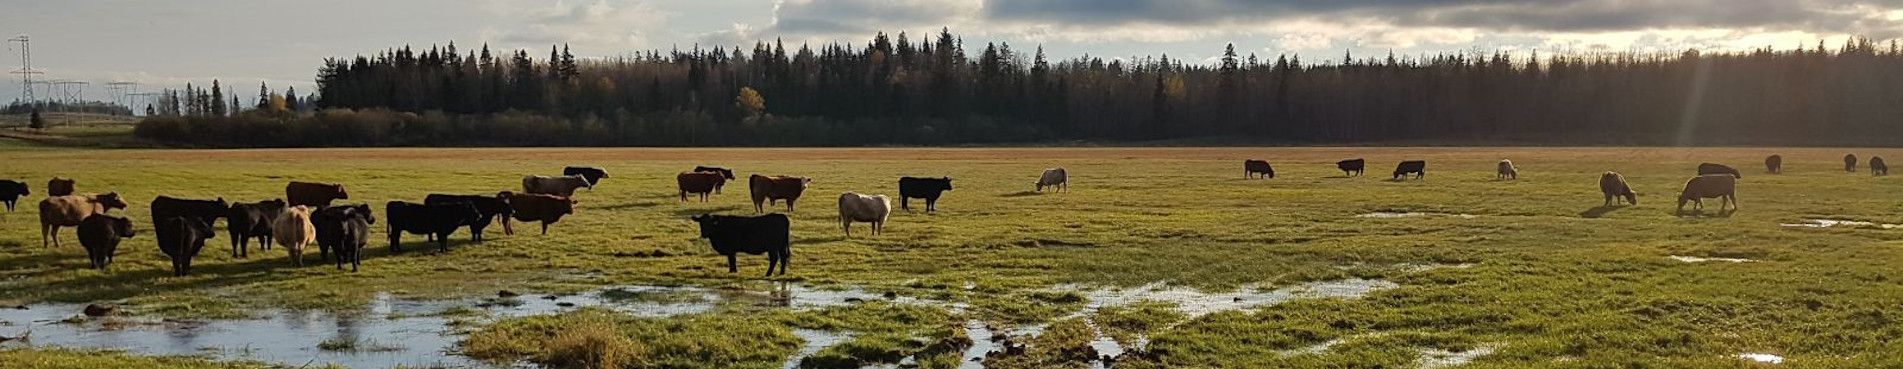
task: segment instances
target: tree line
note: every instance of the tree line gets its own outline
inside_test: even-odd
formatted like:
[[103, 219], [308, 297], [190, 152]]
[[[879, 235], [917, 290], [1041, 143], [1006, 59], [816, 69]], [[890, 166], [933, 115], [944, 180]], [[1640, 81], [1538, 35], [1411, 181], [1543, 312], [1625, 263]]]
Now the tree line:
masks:
[[[390, 127], [421, 124], [433, 130], [407, 127], [376, 132], [410, 135], [347, 143], [367, 145], [812, 145], [930, 144], [1083, 140], [1126, 141], [1221, 138], [1278, 143], [1356, 143], [1400, 141], [1430, 143], [1889, 145], [1902, 133], [1892, 122], [1903, 113], [1903, 49], [1857, 37], [1838, 45], [1712, 53], [1541, 55], [1456, 53], [1303, 60], [1299, 55], [1241, 55], [1231, 46], [1213, 63], [1157, 57], [1047, 59], [1040, 47], [1028, 54], [1002, 43], [968, 46], [947, 30], [924, 41], [878, 34], [865, 44], [800, 45], [790, 50], [782, 42], [760, 42], [750, 47], [649, 51], [611, 58], [577, 59], [563, 46], [550, 46], [548, 57], [538, 60], [528, 51], [459, 50], [454, 43], [419, 51], [406, 46], [372, 55], [324, 60], [306, 113], [278, 117], [264, 128], [334, 123], [342, 116]], [[264, 124], [265, 117], [207, 119], [184, 116], [165, 122], [186, 132], [215, 132], [218, 125]], [[218, 146], [234, 141], [216, 137], [155, 137]], [[346, 144], [313, 138], [274, 145], [319, 146]], [[484, 136], [499, 129], [524, 136]]]

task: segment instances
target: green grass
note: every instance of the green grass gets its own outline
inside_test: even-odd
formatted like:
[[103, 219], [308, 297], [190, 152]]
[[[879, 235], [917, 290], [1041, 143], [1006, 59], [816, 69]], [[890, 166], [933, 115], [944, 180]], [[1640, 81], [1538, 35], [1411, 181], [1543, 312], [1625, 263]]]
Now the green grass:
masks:
[[[128, 197], [140, 236], [127, 240], [110, 271], [89, 270], [70, 229], [61, 248], [40, 248], [31, 199], [0, 219], [0, 303], [119, 301], [147, 315], [224, 318], [261, 306], [356, 311], [377, 291], [420, 298], [489, 296], [500, 290], [568, 293], [611, 284], [644, 283], [722, 286], [759, 278], [765, 257], [742, 257], [739, 274], [730, 274], [685, 217], [705, 212], [752, 213], [744, 184], [731, 185], [711, 203], [677, 201], [672, 174], [702, 164], [730, 166], [739, 172], [816, 177], [794, 218], [791, 272], [777, 280], [816, 285], [850, 285], [969, 304], [969, 311], [872, 303], [812, 311], [730, 310], [670, 318], [640, 318], [599, 310], [480, 324], [465, 344], [472, 355], [568, 365], [609, 362], [631, 367], [775, 367], [800, 345], [791, 329], [852, 330], [855, 338], [819, 356], [869, 362], [912, 353], [927, 368], [958, 364], [943, 348], [967, 317], [1005, 326], [1052, 323], [1028, 356], [992, 362], [992, 368], [1079, 367], [1077, 349], [1091, 338], [1082, 318], [1059, 319], [1084, 305], [1079, 294], [1047, 291], [1058, 284], [1132, 287], [1157, 282], [1215, 291], [1357, 277], [1389, 280], [1402, 286], [1358, 299], [1299, 300], [1271, 307], [1185, 318], [1158, 302], [1101, 311], [1092, 317], [1113, 337], [1147, 336], [1153, 358], [1127, 360], [1128, 367], [1411, 367], [1422, 349], [1495, 349], [1468, 367], [1732, 367], [1748, 365], [1732, 356], [1749, 351], [1783, 355], [1792, 367], [1867, 367], [1902, 360], [1903, 272], [1903, 230], [1778, 227], [1815, 216], [1903, 224], [1903, 179], [1844, 173], [1838, 160], [1845, 152], [1898, 158], [1897, 151], [1876, 149], [1231, 148], [1075, 149], [387, 149], [184, 151], [98, 150], [0, 150], [0, 178], [24, 178], [38, 190], [51, 175], [78, 178], [82, 192], [118, 191]], [[520, 233], [474, 244], [459, 232], [450, 253], [390, 253], [379, 228], [359, 274], [317, 263], [294, 269], [280, 249], [232, 259], [224, 234], [210, 241], [190, 277], [172, 277], [150, 236], [146, 205], [157, 194], [250, 202], [280, 196], [286, 180], [346, 182], [354, 202], [419, 201], [426, 193], [488, 193], [517, 187], [523, 174], [553, 174], [569, 163], [602, 166], [612, 174], [598, 189], [579, 193], [578, 212], [539, 236], [534, 225], [516, 224]], [[892, 195], [901, 175], [951, 175], [956, 183], [935, 214], [896, 212], [881, 236], [843, 237], [834, 218], [835, 196], [844, 191]], [[1726, 162], [1742, 170], [1742, 210], [1727, 217], [1677, 218], [1670, 200], [1700, 161]], [[1641, 195], [1638, 207], [1601, 208], [1595, 180], [1607, 169], [1622, 172]], [[1028, 193], [1041, 168], [1068, 167], [1072, 193]], [[1389, 182], [1383, 174], [1395, 161], [1418, 158], [1430, 160], [1426, 181]], [[1242, 180], [1239, 161], [1262, 157], [1276, 164], [1277, 180]], [[1353, 156], [1370, 159], [1369, 177], [1339, 179], [1332, 162]], [[1471, 214], [1477, 217], [1356, 218], [1375, 210]], [[1520, 181], [1494, 181], [1492, 166], [1503, 157], [1521, 165]], [[1771, 152], [1784, 155], [1787, 175], [1764, 175], [1758, 163]], [[1750, 263], [1682, 263], [1668, 255], [1748, 258]], [[1282, 354], [1335, 339], [1343, 342], [1317, 355]], [[49, 351], [5, 351], [0, 359], [49, 355]], [[1413, 272], [1404, 265], [1471, 264]], [[627, 296], [667, 301], [681, 296]]]

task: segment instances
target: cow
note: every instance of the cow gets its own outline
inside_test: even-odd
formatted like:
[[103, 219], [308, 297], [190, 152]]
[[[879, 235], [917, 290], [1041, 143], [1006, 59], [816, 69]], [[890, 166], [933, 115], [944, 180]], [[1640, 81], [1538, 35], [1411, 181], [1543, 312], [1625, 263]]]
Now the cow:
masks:
[[765, 276], [773, 277], [775, 265], [779, 268], [779, 274], [784, 276], [790, 259], [790, 222], [785, 214], [770, 214], [750, 217], [703, 214], [690, 218], [699, 224], [701, 238], [708, 239], [711, 246], [718, 253], [727, 257], [730, 273], [737, 273], [736, 254], [743, 253], [752, 255], [767, 254], [769, 261], [769, 268]]
[[[355, 240], [357, 236], [348, 233], [347, 225], [350, 218], [362, 218], [365, 224], [375, 224], [376, 220], [370, 206], [366, 204], [352, 204], [350, 205], [337, 205], [321, 208], [313, 212], [311, 217], [321, 258], [340, 262], [358, 257], [354, 254], [364, 247], [362, 240], [351, 243], [345, 241]], [[346, 249], [354, 246], [356, 251]], [[330, 253], [336, 249], [335, 257]]]
[[724, 182], [736, 179], [732, 170], [722, 167], [696, 166], [693, 170], [693, 172], [704, 172], [717, 173], [721, 175], [723, 180], [715, 184], [715, 193], [721, 193], [721, 190], [724, 186]]
[[76, 184], [75, 180], [71, 179], [57, 177], [53, 177], [48, 181], [47, 190], [48, 197], [55, 196], [70, 196], [76, 194]]
[[1725, 205], [1730, 204], [1732, 212], [1738, 209], [1735, 195], [1735, 185], [1738, 178], [1727, 174], [1708, 174], [1694, 177], [1687, 181], [1678, 200], [1678, 212], [1683, 212], [1683, 207], [1688, 201], [1694, 203], [1694, 210], [1702, 210], [1702, 198], [1722, 198], [1720, 212], [1724, 211]]
[[752, 201], [756, 208], [756, 213], [764, 212], [764, 206], [770, 205], [779, 200], [786, 200], [787, 212], [792, 212], [796, 202], [813, 179], [805, 177], [783, 176], [767, 176], [755, 174], [750, 176], [749, 184]]
[[558, 222], [563, 216], [574, 213], [574, 206], [577, 202], [569, 198], [559, 196], [543, 194], [518, 194], [511, 194], [509, 202], [513, 211], [512, 215], [516, 221], [531, 222], [540, 222], [542, 227], [541, 234], [546, 235], [549, 225]]
[[1420, 160], [1401, 161], [1394, 172], [1392, 180], [1403, 180], [1407, 174], [1415, 174], [1414, 179], [1420, 179], [1424, 178], [1426, 161]]
[[1887, 175], [1887, 165], [1881, 157], [1872, 156], [1867, 162], [1873, 176], [1883, 176]]
[[1344, 176], [1356, 176], [1364, 174], [1365, 164], [1365, 159], [1359, 158], [1344, 160], [1337, 162], [1337, 167], [1344, 172]]
[[433, 205], [419, 204], [402, 201], [391, 201], [386, 204], [385, 216], [390, 242], [390, 247], [393, 252], [401, 252], [400, 242], [402, 233], [408, 233], [433, 236], [442, 252], [448, 252], [448, 236], [457, 229], [475, 223], [481, 216], [473, 204], [467, 203], [456, 203]]
[[1503, 159], [1497, 163], [1497, 179], [1503, 180], [1510, 179], [1517, 180], [1517, 167], [1508, 159]]
[[1630, 187], [1623, 176], [1620, 173], [1609, 171], [1602, 174], [1599, 183], [1601, 189], [1604, 196], [1604, 202], [1603, 206], [1612, 206], [1618, 203], [1619, 199], [1623, 197], [1624, 201], [1632, 205], [1636, 205], [1636, 194]]
[[86, 251], [91, 263], [92, 268], [104, 270], [112, 260], [118, 246], [122, 239], [134, 236], [130, 220], [121, 216], [101, 213], [92, 215], [83, 220], [77, 227], [78, 239]]
[[226, 217], [228, 233], [231, 239], [232, 248], [231, 257], [242, 258], [248, 257], [248, 244], [253, 237], [257, 239], [260, 250], [266, 250], [275, 241], [271, 238], [272, 228], [279, 214], [289, 205], [280, 198], [252, 203], [236, 203], [231, 205]]
[[169, 257], [173, 265], [174, 276], [186, 276], [190, 271], [192, 260], [202, 248], [206, 239], [216, 237], [212, 227], [201, 218], [185, 216], [175, 216], [154, 220], [154, 236], [161, 251]]
[[334, 200], [349, 199], [348, 194], [343, 185], [294, 181], [286, 185], [286, 196], [287, 206], [297, 206], [301, 205], [319, 208], [330, 205]]
[[1262, 160], [1250, 159], [1244, 161], [1245, 179], [1256, 178], [1258, 173], [1263, 179], [1274, 178], [1274, 171], [1269, 162]]
[[0, 180], [0, 203], [4, 203], [8, 212], [12, 212], [18, 199], [23, 196], [30, 195], [30, 191], [27, 183], [10, 180]]
[[1068, 177], [1066, 169], [1059, 167], [1045, 170], [1040, 177], [1036, 185], [1037, 193], [1048, 187], [1054, 188], [1054, 191], [1067, 191], [1068, 183]]
[[1852, 173], [1856, 172], [1857, 162], [1858, 164], [1858, 158], [1853, 154], [1846, 154], [1843, 158], [1844, 168], [1847, 173]]
[[343, 265], [347, 262], [351, 265], [351, 272], [357, 272], [360, 266], [362, 258], [362, 251], [366, 246], [371, 224], [375, 222], [365, 206], [366, 211], [348, 211], [341, 224], [340, 231], [335, 242], [336, 257], [335, 262], [337, 269], [341, 270]]
[[221, 198], [210, 200], [182, 199], [163, 195], [159, 195], [150, 204], [151, 219], [157, 219], [176, 216], [186, 216], [199, 218], [208, 224], [215, 224], [216, 220], [227, 217], [230, 212], [230, 205]]
[[113, 209], [124, 209], [128, 206], [115, 191], [102, 194], [54, 196], [43, 199], [39, 205], [39, 215], [41, 223], [43, 248], [48, 246], [48, 239], [52, 240], [50, 245], [55, 247], [59, 244], [57, 236], [59, 227], [77, 226], [86, 218], [94, 214], [101, 214]]
[[581, 176], [589, 182], [591, 187], [598, 184], [601, 179], [609, 177], [607, 172], [602, 169], [594, 167], [578, 166], [566, 166], [563, 171], [563, 176]]
[[558, 177], [536, 176], [524, 176], [523, 181], [524, 192], [532, 194], [548, 194], [571, 198], [576, 189], [585, 188], [592, 190], [592, 184], [584, 177], [576, 175]]
[[272, 224], [272, 238], [288, 252], [293, 266], [302, 267], [302, 252], [304, 247], [315, 242], [316, 238], [316, 232], [311, 217], [312, 207], [301, 205], [285, 207]]
[[680, 201], [685, 202], [689, 194], [697, 194], [702, 202], [706, 202], [709, 196], [717, 191], [726, 180], [719, 173], [703, 172], [684, 172], [677, 175], [677, 187], [679, 191]]
[[846, 236], [850, 238], [850, 226], [852, 222], [868, 222], [871, 226], [871, 235], [877, 235], [882, 233], [883, 224], [887, 221], [890, 213], [890, 203], [889, 198], [883, 195], [864, 195], [852, 192], [845, 192], [839, 198], [839, 219]]
[[1725, 165], [1713, 163], [1702, 163], [1698, 166], [1697, 171], [1698, 175], [1706, 175], [1721, 174], [1730, 175], [1737, 179], [1741, 179], [1741, 175], [1739, 171], [1734, 168]]
[[926, 203], [926, 212], [935, 212], [935, 204], [945, 191], [953, 190], [951, 177], [930, 178], [914, 177], [902, 177], [899, 181], [899, 189], [901, 200], [901, 206], [903, 210], [909, 211], [909, 198], [923, 198]]
[[433, 194], [426, 196], [424, 205], [439, 205], [459, 203], [465, 203], [474, 206], [479, 214], [479, 218], [472, 223], [468, 225], [473, 240], [479, 242], [483, 240], [483, 231], [489, 225], [499, 220], [502, 224], [505, 235], [513, 235], [512, 227], [509, 218], [512, 212], [509, 202], [510, 191], [501, 191], [494, 195], [467, 195]]
[[1774, 154], [1767, 157], [1764, 162], [1767, 172], [1774, 174], [1781, 174], [1781, 165], [1782, 159], [1780, 155]]

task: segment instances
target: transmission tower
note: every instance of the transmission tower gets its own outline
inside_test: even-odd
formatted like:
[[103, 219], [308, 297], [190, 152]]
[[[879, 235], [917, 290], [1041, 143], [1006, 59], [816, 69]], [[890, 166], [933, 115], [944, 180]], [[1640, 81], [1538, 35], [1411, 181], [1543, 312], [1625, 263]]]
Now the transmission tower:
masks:
[[30, 38], [26, 35], [21, 35], [13, 38], [7, 39], [8, 43], [19, 43], [21, 46], [21, 69], [9, 72], [12, 74], [20, 74], [22, 77], [22, 83], [21, 100], [31, 104], [36, 101], [35, 95], [32, 89], [34, 74], [42, 74], [43, 72], [33, 69], [31, 62], [30, 51]]
[[131, 102], [129, 98], [130, 94], [136, 93], [138, 83], [130, 81], [115, 81], [107, 83], [109, 90], [115, 100], [114, 102], [131, 109]]

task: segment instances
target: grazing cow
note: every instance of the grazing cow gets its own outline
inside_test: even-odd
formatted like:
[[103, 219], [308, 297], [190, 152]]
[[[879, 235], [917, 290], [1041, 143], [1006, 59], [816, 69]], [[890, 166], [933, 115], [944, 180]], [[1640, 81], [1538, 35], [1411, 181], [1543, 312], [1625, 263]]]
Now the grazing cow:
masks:
[[313, 208], [302, 205], [285, 207], [272, 225], [272, 236], [278, 244], [284, 247], [291, 259], [293, 266], [302, 267], [302, 252], [304, 247], [315, 242], [316, 238], [316, 233], [311, 214]]
[[1503, 159], [1497, 163], [1497, 179], [1512, 179], [1517, 180], [1517, 169], [1513, 163], [1508, 159]]
[[1274, 178], [1274, 171], [1271, 165], [1267, 161], [1250, 159], [1245, 161], [1244, 165], [1245, 171], [1245, 179], [1253, 178], [1257, 174], [1261, 174], [1261, 178]]
[[502, 191], [493, 196], [479, 195], [465, 195], [431, 194], [425, 198], [425, 205], [439, 205], [461, 203], [469, 204], [475, 207], [480, 217], [468, 225], [474, 241], [482, 241], [484, 228], [500, 219], [506, 235], [512, 235], [513, 231], [509, 219], [512, 211], [508, 201], [511, 191]]
[[[324, 207], [312, 212], [312, 221], [316, 234], [316, 240], [320, 253], [320, 258], [332, 260], [339, 263], [358, 258], [357, 254], [364, 246], [363, 235], [350, 234], [349, 224], [351, 218], [361, 218], [366, 225], [366, 233], [368, 224], [375, 224], [375, 219], [370, 206], [366, 204], [354, 204]], [[330, 253], [336, 249], [335, 257]]]
[[935, 212], [935, 204], [942, 195], [944, 191], [948, 191], [953, 189], [950, 177], [931, 178], [911, 177], [902, 177], [899, 182], [899, 188], [902, 209], [909, 211], [909, 198], [925, 198], [927, 212]]
[[301, 182], [294, 182], [287, 183], [286, 196], [287, 206], [307, 206], [318, 208], [331, 205], [334, 200], [349, 199], [348, 195], [343, 185], [339, 184], [332, 184]]
[[526, 222], [540, 222], [542, 227], [542, 234], [546, 234], [550, 224], [558, 222], [562, 217], [574, 213], [574, 206], [577, 202], [569, 198], [558, 196], [542, 194], [511, 194], [509, 202], [513, 211], [514, 220]]
[[1420, 179], [1424, 178], [1425, 170], [1425, 161], [1421, 160], [1411, 160], [1409, 161], [1403, 161], [1398, 164], [1393, 174], [1393, 180], [1399, 180], [1404, 179], [1407, 174], [1414, 174], [1414, 179]]
[[806, 177], [780, 176], [767, 176], [756, 174], [750, 176], [750, 192], [753, 203], [756, 207], [756, 213], [764, 212], [763, 207], [779, 200], [786, 200], [788, 212], [794, 211], [795, 203], [812, 180]]
[[705, 172], [684, 172], [677, 175], [677, 186], [681, 201], [686, 202], [688, 194], [697, 194], [702, 202], [706, 202], [711, 194], [717, 192], [726, 180], [719, 173]]
[[48, 247], [48, 240], [51, 239], [51, 246], [58, 246], [58, 227], [77, 226], [86, 218], [94, 214], [106, 213], [109, 209], [124, 209], [128, 206], [117, 193], [110, 192], [96, 195], [72, 195], [48, 197], [39, 204], [39, 215], [41, 223], [43, 247]]
[[374, 221], [367, 212], [363, 213], [352, 212], [344, 221], [341, 234], [336, 248], [337, 252], [337, 258], [335, 262], [337, 269], [341, 270], [343, 265], [347, 262], [351, 265], [351, 272], [357, 272], [360, 266], [362, 258], [362, 251], [366, 246], [370, 230], [370, 226]]
[[216, 237], [212, 227], [201, 218], [185, 216], [176, 216], [154, 220], [154, 234], [161, 251], [172, 260], [174, 276], [186, 276], [190, 271], [192, 259], [202, 250], [205, 240]]
[[47, 194], [49, 197], [54, 196], [70, 196], [76, 193], [76, 181], [72, 179], [54, 177], [49, 180], [47, 187]]
[[1040, 192], [1047, 187], [1053, 188], [1057, 191], [1067, 191], [1068, 183], [1068, 178], [1067, 171], [1061, 167], [1044, 170], [1036, 186], [1036, 190]]
[[14, 210], [17, 200], [21, 197], [27, 195], [31, 195], [27, 183], [10, 180], [0, 180], [0, 203], [4, 203], [6, 209], [10, 212]]
[[604, 170], [596, 167], [574, 166], [569, 166], [564, 168], [563, 173], [564, 176], [581, 176], [589, 182], [591, 187], [598, 184], [602, 178], [609, 178], [608, 173]]
[[199, 218], [208, 224], [215, 224], [216, 220], [227, 217], [230, 212], [230, 207], [226, 201], [221, 198], [210, 200], [183, 199], [160, 195], [153, 200], [150, 205], [151, 219], [157, 219], [178, 216], [185, 216]]
[[1694, 210], [1702, 210], [1702, 198], [1723, 198], [1720, 209], [1723, 213], [1726, 204], [1730, 205], [1732, 211], [1737, 211], [1738, 205], [1735, 196], [1735, 185], [1738, 178], [1727, 174], [1711, 174], [1694, 177], [1687, 181], [1678, 200], [1678, 211], [1682, 212], [1685, 204], [1689, 201], [1694, 204]]
[[78, 237], [87, 254], [93, 268], [103, 270], [112, 260], [121, 239], [134, 236], [130, 220], [121, 216], [101, 213], [92, 215], [83, 220], [77, 228]]
[[558, 177], [536, 176], [524, 176], [523, 181], [524, 191], [531, 194], [548, 194], [571, 198], [576, 189], [585, 188], [592, 190], [592, 184], [584, 177], [576, 175]]
[[1869, 159], [1868, 164], [1870, 168], [1871, 172], [1874, 176], [1883, 176], [1887, 175], [1887, 165], [1881, 157], [1874, 156]]
[[1782, 159], [1780, 155], [1774, 154], [1769, 156], [1764, 160], [1764, 164], [1768, 172], [1774, 174], [1781, 174], [1781, 165]]
[[1632, 205], [1636, 205], [1636, 195], [1620, 173], [1609, 171], [1602, 174], [1599, 184], [1605, 199], [1604, 206], [1611, 206], [1617, 204], [1619, 198], [1623, 198], [1625, 202]]
[[715, 183], [715, 193], [720, 193], [725, 182], [737, 179], [735, 178], [732, 170], [721, 167], [698, 166], [693, 169], [693, 172], [704, 172], [717, 173], [721, 175], [723, 180]]
[[774, 266], [778, 266], [780, 275], [784, 275], [790, 259], [790, 222], [785, 214], [768, 214], [754, 217], [714, 215], [700, 215], [690, 218], [700, 225], [700, 237], [708, 239], [713, 249], [718, 253], [727, 257], [730, 273], [737, 273], [736, 254], [741, 253], [755, 255], [765, 253], [769, 259], [769, 267], [766, 276], [774, 276]]
[[1337, 162], [1337, 167], [1344, 172], [1344, 176], [1358, 176], [1364, 174], [1366, 160], [1361, 158], [1357, 158], [1353, 159], [1343, 160]]
[[1854, 154], [1846, 154], [1843, 159], [1845, 171], [1853, 174], [1856, 170], [1858, 159]]
[[852, 222], [868, 222], [871, 226], [871, 235], [877, 235], [882, 233], [882, 228], [890, 213], [890, 205], [889, 198], [883, 195], [864, 195], [852, 192], [846, 192], [839, 197], [839, 219], [846, 236], [850, 238], [850, 226]]
[[472, 224], [480, 218], [480, 214], [472, 203], [456, 203], [433, 205], [418, 204], [402, 201], [391, 201], [386, 204], [385, 215], [392, 252], [400, 252], [400, 240], [403, 233], [408, 233], [433, 236], [442, 252], [448, 252], [448, 236], [461, 227]]
[[284, 200], [273, 199], [254, 203], [236, 203], [231, 205], [226, 217], [228, 233], [231, 239], [232, 248], [231, 252], [233, 257], [248, 257], [248, 244], [252, 238], [256, 238], [261, 250], [269, 249], [269, 245], [275, 241], [271, 238], [272, 228], [279, 214], [288, 206]]
[[1741, 180], [1741, 173], [1734, 168], [1725, 165], [1713, 163], [1701, 163], [1698, 167], [1698, 175], [1708, 175], [1719, 174], [1730, 175]]

